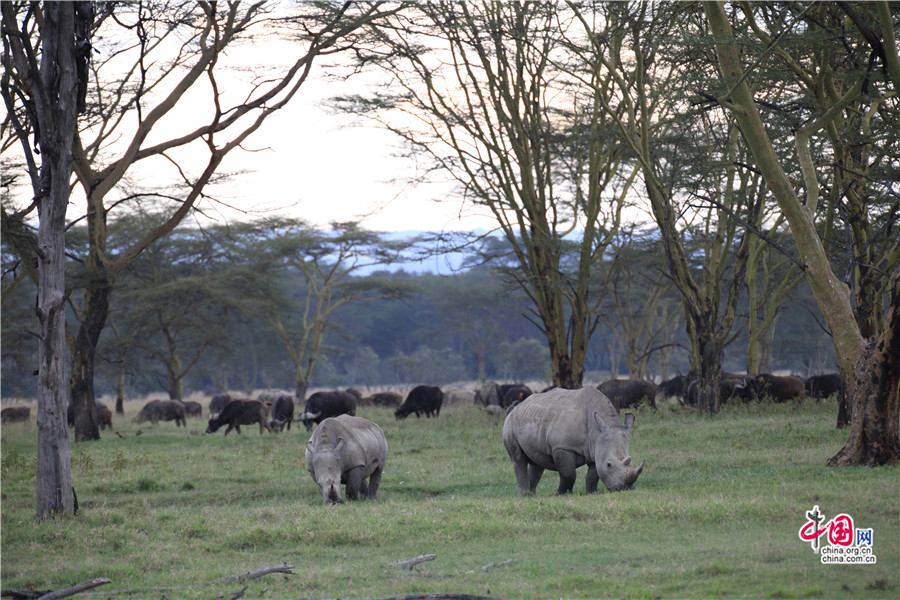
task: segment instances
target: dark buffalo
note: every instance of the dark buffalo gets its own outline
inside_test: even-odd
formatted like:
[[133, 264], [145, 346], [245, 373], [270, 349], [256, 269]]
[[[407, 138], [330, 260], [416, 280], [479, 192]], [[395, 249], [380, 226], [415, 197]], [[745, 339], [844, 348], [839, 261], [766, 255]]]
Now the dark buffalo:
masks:
[[693, 378], [688, 375], [679, 375], [662, 382], [657, 387], [657, 394], [663, 399], [674, 397], [681, 398], [686, 397], [687, 389]]
[[13, 407], [5, 408], [0, 411], [0, 422], [4, 423], [23, 422], [30, 420], [30, 407], [23, 406], [21, 407]]
[[133, 422], [139, 423], [149, 421], [155, 425], [160, 421], [175, 421], [177, 426], [186, 426], [185, 411], [182, 403], [174, 400], [162, 401], [164, 400], [153, 400], [145, 404]]
[[523, 384], [516, 383], [508, 384], [498, 384], [493, 381], [488, 381], [483, 384], [480, 389], [476, 390], [474, 394], [474, 403], [486, 406], [496, 405], [507, 408], [517, 401], [520, 401], [531, 395], [533, 391]]
[[[108, 406], [99, 401], [95, 401], [98, 414], [98, 419], [101, 430], [103, 427], [103, 417], [101, 417], [101, 411], [109, 412]], [[74, 405], [70, 403], [67, 409], [67, 422], [69, 427], [73, 427], [75, 422]], [[111, 429], [111, 415], [109, 421]]]
[[768, 398], [775, 402], [787, 402], [791, 400], [802, 401], [805, 393], [805, 387], [803, 378], [791, 375], [785, 376], [778, 376], [766, 373], [761, 373], [747, 381], [745, 388], [742, 392], [742, 396], [746, 399], [757, 399]]
[[209, 405], [209, 413], [210, 418], [217, 417], [228, 402], [232, 401], [231, 395], [226, 393], [224, 394], [218, 394], [213, 396]]
[[495, 381], [487, 381], [482, 385], [480, 389], [475, 391], [475, 403], [485, 406], [495, 405], [499, 406], [501, 401], [501, 388]]
[[843, 392], [843, 382], [840, 373], [829, 373], [831, 374], [818, 375], [809, 377], [805, 382], [805, 392], [806, 396], [819, 399], [829, 398], [833, 394]]
[[418, 419], [423, 412], [429, 419], [432, 415], [438, 418], [444, 395], [441, 389], [435, 386], [420, 385], [411, 390], [404, 403], [395, 410], [395, 417], [398, 419], [404, 419], [410, 414], [415, 413]]
[[283, 431], [285, 427], [290, 431], [294, 415], [294, 402], [292, 397], [287, 395], [279, 395], [272, 404], [271, 409], [271, 418], [269, 422], [273, 432], [276, 431]]
[[228, 426], [225, 432], [226, 436], [233, 429], [241, 435], [240, 426], [259, 423], [260, 435], [265, 430], [273, 432], [268, 420], [269, 408], [265, 403], [257, 400], [235, 399], [226, 404], [217, 417], [210, 417], [206, 433], [214, 433], [224, 425]]
[[401, 405], [403, 401], [403, 397], [399, 393], [387, 391], [388, 392], [379, 392], [367, 397], [362, 400], [362, 405], [368, 406], [370, 405], [382, 407], [395, 408]]
[[[720, 380], [719, 385], [720, 405], [728, 402], [735, 398], [739, 398], [745, 401], [749, 399], [746, 390], [747, 382], [754, 376], [740, 374], [724, 373]], [[684, 395], [684, 403], [689, 405], [696, 406], [698, 402], [698, 394], [697, 390], [698, 380], [694, 379], [689, 384]]]
[[98, 423], [100, 429], [112, 429], [112, 413], [110, 409], [103, 404], [98, 402], [97, 405]]
[[500, 388], [501, 393], [500, 404], [501, 408], [509, 408], [527, 398], [534, 393], [527, 385], [521, 384], [509, 384], [507, 385], [501, 385]]
[[655, 409], [656, 386], [652, 382], [642, 379], [614, 379], [601, 383], [598, 388], [604, 395], [608, 397], [613, 406], [618, 410], [626, 408], [636, 407], [646, 399], [650, 406]]
[[192, 401], [183, 402], [186, 417], [192, 418], [197, 416], [197, 418], [202, 417], [202, 406], [197, 402]]
[[324, 419], [344, 414], [355, 416], [358, 401], [355, 395], [346, 391], [334, 390], [336, 391], [322, 391], [314, 393], [307, 399], [303, 413], [296, 419], [303, 422], [307, 431], [311, 430], [314, 424], [318, 424]]

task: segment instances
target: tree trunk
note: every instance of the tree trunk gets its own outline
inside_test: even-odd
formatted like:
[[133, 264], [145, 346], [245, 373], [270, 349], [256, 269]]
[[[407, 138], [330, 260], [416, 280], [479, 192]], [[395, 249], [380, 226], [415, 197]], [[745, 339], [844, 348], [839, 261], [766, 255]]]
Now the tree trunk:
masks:
[[698, 407], [704, 412], [716, 415], [719, 411], [721, 402], [719, 385], [722, 371], [721, 361], [722, 353], [722, 345], [717, 339], [716, 333], [708, 326], [702, 323], [695, 326], [697, 350], [697, 364], [693, 366], [697, 373], [698, 378], [697, 385], [697, 397]]
[[[897, 393], [900, 371], [897, 367], [898, 355], [898, 316], [900, 297], [900, 269], [892, 274], [891, 312], [874, 344], [863, 335], [853, 311], [849, 288], [834, 275], [812, 218], [781, 167], [750, 90], [743, 76], [743, 66], [723, 4], [716, 2], [705, 2], [704, 7], [716, 45], [722, 76], [732, 95], [722, 99], [738, 120], [743, 136], [775, 199], [789, 223], [805, 266], [806, 278], [833, 336], [839, 369], [845, 380], [851, 416], [850, 437], [842, 450], [827, 462], [831, 466], [892, 464], [900, 461], [900, 439], [897, 434], [900, 409]], [[798, 129], [798, 152], [808, 151], [808, 139], [804, 140]], [[804, 177], [809, 187], [817, 185], [814, 172]], [[813, 132], [801, 131], [806, 139]]]
[[116, 393], [115, 412], [120, 415], [124, 415], [124, 408], [125, 386], [126, 376], [125, 365], [124, 360], [118, 365], [116, 381]]
[[36, 489], [38, 519], [56, 514], [73, 515], [74, 506], [66, 409], [65, 278], [65, 220], [69, 197], [69, 182], [71, 174], [71, 149], [77, 118], [77, 80], [75, 46], [75, 5], [71, 3], [45, 3], [43, 7], [45, 22], [41, 32], [42, 48], [40, 71], [40, 83], [43, 89], [36, 107], [40, 128], [39, 141], [42, 159], [40, 186], [36, 200], [39, 208], [39, 276], [37, 314], [40, 330], [38, 400], [38, 439]]
[[831, 466], [861, 465], [876, 466], [900, 462], [900, 384], [900, 307], [900, 268], [892, 276], [891, 311], [877, 343], [868, 345], [861, 354], [853, 374], [842, 373], [846, 386], [845, 395], [855, 399], [849, 419], [850, 435], [843, 448], [827, 462]]
[[72, 364], [71, 391], [75, 417], [74, 433], [76, 442], [100, 439], [99, 424], [96, 407], [94, 385], [95, 359], [95, 350], [108, 316], [111, 287], [108, 278], [101, 276], [90, 281], [85, 292], [85, 306], [81, 313], [81, 321], [73, 348]]

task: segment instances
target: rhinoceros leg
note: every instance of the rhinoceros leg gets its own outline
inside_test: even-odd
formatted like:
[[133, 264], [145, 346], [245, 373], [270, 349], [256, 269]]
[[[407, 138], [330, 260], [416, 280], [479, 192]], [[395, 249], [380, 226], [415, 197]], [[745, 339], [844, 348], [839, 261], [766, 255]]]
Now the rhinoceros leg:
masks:
[[362, 466], [355, 467], [345, 472], [344, 475], [346, 483], [346, 496], [348, 500], [357, 500], [361, 490], [365, 494], [366, 486], [364, 476], [364, 470]]
[[572, 493], [576, 477], [576, 471], [578, 464], [576, 455], [572, 452], [563, 450], [557, 450], [553, 452], [553, 458], [556, 469], [559, 473], [560, 483], [557, 491], [557, 495]]
[[367, 498], [372, 499], [376, 498], [382, 475], [382, 469], [378, 468], [370, 475], [367, 493]]
[[600, 479], [599, 475], [594, 464], [589, 464], [587, 473], [586, 478], [586, 493], [588, 494], [597, 493]]
[[532, 468], [537, 468], [527, 457], [516, 442], [507, 443], [507, 449], [514, 471], [519, 492], [523, 495], [533, 493], [542, 473], [542, 469], [536, 475], [536, 479], [533, 486], [531, 483], [533, 476]]
[[528, 486], [530, 493], [535, 493], [537, 487], [545, 469], [533, 463], [528, 463]]

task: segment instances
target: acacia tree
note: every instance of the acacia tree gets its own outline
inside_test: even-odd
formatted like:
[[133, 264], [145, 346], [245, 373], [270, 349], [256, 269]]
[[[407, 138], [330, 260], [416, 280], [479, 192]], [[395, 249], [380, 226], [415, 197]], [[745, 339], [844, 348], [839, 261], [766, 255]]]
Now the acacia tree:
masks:
[[[202, 229], [181, 226], [166, 238], [151, 245], [123, 271], [119, 279], [119, 300], [113, 303], [112, 312], [116, 318], [120, 352], [141, 350], [160, 366], [165, 374], [165, 387], [171, 399], [183, 400], [183, 380], [196, 366], [205, 352], [213, 346], [223, 342], [223, 330], [233, 314], [247, 307], [242, 295], [234, 291], [253, 285], [253, 271], [230, 253], [229, 228], [215, 226]], [[158, 216], [152, 212], [120, 218], [111, 226], [111, 246], [117, 239], [129, 244], [134, 232], [149, 229], [148, 222], [159, 222]]]
[[[211, 193], [207, 189], [225, 157], [250, 137], [268, 117], [286, 105], [302, 87], [318, 57], [345, 50], [357, 43], [359, 27], [383, 16], [380, 2], [360, 7], [354, 4], [298, 4], [288, 19], [273, 19], [262, 2], [246, 5], [237, 1], [224, 3], [188, 2], [106, 3], [102, 18], [114, 12], [115, 19], [95, 19], [94, 27], [103, 27], [103, 38], [92, 49], [102, 57], [91, 65], [90, 78], [85, 77], [88, 110], [72, 142], [71, 163], [87, 204], [88, 254], [83, 258], [84, 292], [78, 307], [78, 329], [69, 337], [72, 355], [71, 394], [76, 416], [75, 440], [99, 439], [93, 387], [96, 348], [107, 317], [117, 274], [154, 241], [168, 234]], [[107, 250], [107, 222], [112, 211], [131, 196], [125, 184], [138, 167], [154, 169], [155, 184], [167, 177], [182, 184], [182, 192], [165, 197], [169, 202], [168, 219], [141, 234], [117, 255]], [[242, 81], [232, 78], [225, 86], [222, 71], [227, 69], [226, 50], [269, 30], [269, 25], [294, 24], [296, 60], [290, 60], [275, 73]], [[4, 39], [38, 40], [42, 20], [30, 17], [34, 5], [4, 3]], [[27, 73], [19, 68], [17, 60], [9, 89], [4, 91], [10, 113], [17, 116], [19, 103], [36, 103]], [[14, 124], [29, 165], [34, 165], [27, 123], [20, 119]], [[41, 46], [36, 43], [24, 45], [22, 65], [36, 63]], [[191, 115], [174, 134], [167, 128], [188, 111]], [[164, 197], [156, 191], [144, 195]]]
[[[873, 209], [870, 199], [877, 195], [874, 177], [891, 154], [880, 149], [884, 141], [875, 132], [895, 121], [897, 96], [900, 86], [900, 61], [894, 37], [895, 24], [884, 2], [871, 5], [812, 5], [799, 12], [759, 14], [751, 4], [745, 4], [729, 18], [722, 2], [705, 2], [704, 7], [715, 43], [723, 88], [717, 102], [737, 118], [742, 135], [796, 239], [807, 280], [831, 330], [851, 409], [850, 435], [844, 447], [828, 461], [828, 465], [883, 465], [900, 461], [900, 264], [900, 244], [894, 234], [882, 248], [888, 250], [876, 258], [869, 221]], [[801, 126], [796, 129], [793, 142], [800, 158], [803, 196], [782, 166], [747, 79], [767, 59], [784, 65], [807, 93]], [[853, 258], [867, 263], [857, 267], [857, 300], [867, 300], [866, 306], [854, 306], [850, 288], [834, 273], [816, 227], [815, 216], [824, 187], [820, 180], [824, 172], [814, 164], [811, 139], [824, 136], [830, 143], [831, 191], [844, 207], [846, 223], [861, 246], [854, 243]], [[783, 41], [810, 31], [817, 35], [827, 31], [834, 44], [800, 57]], [[752, 32], [765, 47], [746, 67], [739, 54], [732, 22], [741, 32]], [[885, 233], [893, 231], [897, 210], [895, 199]], [[865, 278], [881, 281], [876, 287], [863, 282]], [[847, 16], [855, 27], [847, 28]]]
[[[613, 281], [609, 286], [607, 316], [609, 327], [615, 338], [615, 345], [624, 360], [628, 378], [645, 378], [653, 354], [669, 345], [668, 341], [681, 321], [677, 314], [678, 304], [671, 297], [672, 286], [660, 257], [663, 253], [658, 239], [630, 228], [623, 228], [610, 248], [610, 252], [615, 257], [609, 262], [607, 276]], [[614, 362], [613, 375], [619, 372]]]
[[547, 338], [555, 385], [573, 388], [581, 386], [590, 336], [597, 325], [598, 292], [591, 287], [590, 268], [602, 255], [617, 228], [633, 176], [620, 173], [622, 154], [619, 144], [609, 135], [609, 121], [595, 95], [609, 93], [609, 79], [598, 71], [585, 73], [587, 84], [556, 67], [550, 58], [562, 51], [558, 35], [567, 17], [555, 4], [478, 2], [474, 3], [424, 3], [383, 23], [376, 33], [389, 50], [383, 54], [363, 57], [363, 64], [382, 65], [397, 93], [344, 100], [343, 109], [373, 118], [403, 139], [418, 160], [426, 160], [427, 175], [448, 176], [459, 184], [463, 198], [490, 212], [517, 259], [516, 277], [532, 303], [536, 324]]
[[365, 268], [396, 263], [415, 241], [391, 241], [377, 233], [360, 228], [357, 223], [333, 223], [330, 231], [318, 231], [299, 219], [278, 219], [261, 222], [256, 229], [264, 233], [264, 241], [259, 243], [266, 256], [259, 264], [259, 284], [248, 292], [254, 294], [267, 319], [295, 367], [294, 376], [295, 395], [298, 402], [304, 401], [316, 366], [325, 352], [326, 334], [336, 310], [351, 303], [404, 297], [408, 288], [403, 282], [379, 279], [375, 277], [355, 278], [354, 274]]
[[[572, 53], [597, 70], [608, 74], [614, 94], [598, 88], [596, 95], [604, 111], [614, 122], [640, 172], [650, 210], [664, 245], [669, 275], [682, 297], [687, 332], [691, 345], [691, 366], [698, 380], [699, 405], [708, 412], [718, 412], [723, 350], [732, 332], [748, 254], [748, 238], [731, 218], [733, 214], [753, 211], [736, 167], [737, 135], [733, 123], [712, 118], [704, 109], [690, 106], [690, 76], [702, 76], [702, 70], [685, 67], [701, 60], [694, 48], [680, 42], [681, 32], [697, 30], [700, 18], [691, 4], [609, 3], [583, 5], [568, 3], [576, 13], [579, 26], [562, 32]], [[706, 242], [689, 254], [683, 231], [692, 229], [691, 239]], [[700, 197], [704, 206], [694, 207]]]
[[[93, 6], [87, 2], [72, 3], [49, 3], [40, 8], [35, 5], [19, 7], [3, 3], [3, 18], [4, 69], [2, 92], [8, 113], [6, 125], [12, 123], [26, 153], [33, 197], [30, 209], [38, 211], [39, 227], [36, 241], [25, 234], [19, 240], [18, 248], [29, 252], [25, 259], [37, 264], [38, 294], [36, 311], [39, 328], [37, 494], [37, 514], [40, 519], [56, 514], [73, 515], [75, 507], [70, 467], [70, 452], [66, 420], [65, 367], [65, 221], [69, 198], [69, 183], [72, 171], [72, 149], [78, 113], [84, 108], [85, 71]], [[40, 26], [40, 55], [37, 51], [38, 41], [21, 32]], [[23, 8], [22, 29], [17, 31], [16, 7]], [[40, 150], [40, 168], [33, 152], [35, 146]], [[31, 100], [24, 105], [16, 100], [23, 96]]]

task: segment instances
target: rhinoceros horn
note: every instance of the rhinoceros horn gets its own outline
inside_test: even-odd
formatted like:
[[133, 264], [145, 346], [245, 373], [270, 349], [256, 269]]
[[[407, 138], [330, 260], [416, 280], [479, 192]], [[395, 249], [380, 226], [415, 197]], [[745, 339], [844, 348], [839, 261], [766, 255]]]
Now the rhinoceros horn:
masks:
[[[635, 470], [630, 468], [627, 473], [625, 478], [625, 482], [628, 487], [632, 487], [637, 480], [643, 469], [645, 465], [645, 461], [642, 461], [638, 468]], [[625, 462], [626, 466], [630, 465], [631, 458], [628, 457]]]

